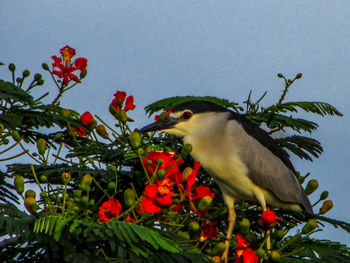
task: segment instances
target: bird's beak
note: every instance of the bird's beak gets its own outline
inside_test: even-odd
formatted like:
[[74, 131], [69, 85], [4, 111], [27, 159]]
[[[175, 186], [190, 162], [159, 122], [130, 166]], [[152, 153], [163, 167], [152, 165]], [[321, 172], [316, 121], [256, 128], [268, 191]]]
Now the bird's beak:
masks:
[[168, 118], [155, 122], [144, 127], [140, 130], [141, 133], [146, 132], [162, 130], [173, 128], [178, 122], [178, 121], [176, 118], [172, 117], [168, 117]]

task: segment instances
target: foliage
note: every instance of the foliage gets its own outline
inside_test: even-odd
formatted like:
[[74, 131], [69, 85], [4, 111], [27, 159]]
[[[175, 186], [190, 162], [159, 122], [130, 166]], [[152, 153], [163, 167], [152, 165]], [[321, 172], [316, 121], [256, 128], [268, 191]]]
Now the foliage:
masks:
[[[52, 102], [46, 103], [48, 92], [36, 98], [30, 93], [33, 89], [44, 84], [41, 74], [35, 74], [25, 88], [30, 72], [26, 70], [16, 79], [17, 70], [13, 64], [9, 65], [12, 81], [0, 80], [0, 152], [2, 165], [0, 175], [0, 258], [6, 262], [214, 262], [222, 253], [220, 247], [226, 239], [227, 211], [219, 189], [211, 177], [188, 154], [188, 145], [183, 145], [181, 139], [164, 134], [139, 134], [137, 129], [132, 131], [130, 127], [133, 98], [118, 90], [108, 109], [115, 118], [117, 124], [109, 125], [99, 117], [87, 113], [81, 114], [73, 110], [62, 107], [60, 101], [63, 95], [82, 81], [86, 74], [85, 59], [79, 58], [73, 63], [74, 50], [66, 46], [60, 50], [63, 59], [55, 57], [55, 71], [43, 63], [43, 68], [52, 78], [58, 93]], [[264, 262], [272, 262], [277, 252], [283, 262], [350, 262], [350, 250], [344, 245], [333, 241], [312, 239], [312, 234], [323, 229], [322, 222], [327, 222], [350, 233], [350, 224], [325, 217], [324, 213], [332, 207], [325, 190], [314, 205], [320, 207], [321, 213], [315, 215], [277, 210], [277, 218], [281, 218], [271, 229], [271, 249], [265, 246], [268, 231], [262, 228], [260, 221], [261, 212], [257, 206], [242, 201], [236, 203], [237, 221], [230, 243], [229, 262], [235, 262], [238, 249], [243, 253], [251, 250], [253, 254], [264, 251], [264, 255], [259, 255]], [[312, 138], [304, 136], [303, 132], [313, 132], [319, 126], [314, 122], [292, 116], [300, 110], [322, 116], [341, 116], [340, 112], [330, 104], [322, 102], [284, 102], [288, 90], [299, 74], [292, 81], [279, 74], [285, 81], [285, 90], [277, 103], [265, 108], [261, 106], [263, 95], [256, 103], [251, 101], [250, 95], [243, 105], [224, 99], [212, 97], [174, 97], [161, 100], [146, 107], [146, 112], [151, 115], [160, 110], [166, 110], [186, 101], [197, 99], [209, 101], [231, 109], [244, 115], [254, 123], [265, 126], [269, 135], [287, 128], [296, 131], [293, 135], [275, 140], [281, 147], [306, 160], [319, 157], [323, 150], [320, 143]], [[311, 180], [307, 181], [308, 174], [298, 178], [312, 193], [317, 187], [311, 190]], [[236, 240], [239, 234], [250, 244], [242, 249]], [[81, 70], [79, 77], [67, 69], [74, 64], [74, 71]], [[307, 231], [311, 224], [315, 218], [318, 223], [317, 227]], [[23, 161], [17, 161], [22, 156], [28, 157]]]

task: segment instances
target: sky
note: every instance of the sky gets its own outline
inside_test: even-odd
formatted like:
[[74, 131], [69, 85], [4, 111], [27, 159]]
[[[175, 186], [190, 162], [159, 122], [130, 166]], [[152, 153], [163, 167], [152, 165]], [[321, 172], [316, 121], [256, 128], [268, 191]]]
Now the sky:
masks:
[[[55, 97], [57, 91], [46, 73], [40, 68], [43, 62], [52, 64], [51, 55], [59, 55], [59, 49], [68, 44], [77, 50], [77, 57], [88, 58], [88, 74], [83, 83], [67, 93], [61, 105], [82, 112], [89, 111], [100, 116], [109, 123], [113, 123], [113, 119], [108, 113], [108, 107], [116, 90], [123, 90], [135, 97], [136, 110], [129, 115], [136, 120], [134, 127], [142, 127], [152, 121], [145, 114], [143, 108], [156, 100], [176, 95], [215, 96], [242, 103], [252, 89], [253, 99], [258, 99], [264, 92], [268, 92], [262, 104], [266, 107], [278, 101], [284, 86], [276, 74], [280, 72], [291, 79], [299, 72], [303, 73], [303, 78], [294, 84], [287, 95], [286, 101], [324, 101], [333, 105], [343, 113], [344, 117], [320, 117], [309, 114], [297, 115], [319, 123], [319, 130], [310, 136], [322, 142], [325, 153], [311, 163], [292, 156], [293, 165], [303, 174], [311, 171], [311, 177], [319, 181], [321, 190], [328, 190], [335, 205], [327, 216], [350, 222], [349, 203], [350, 169], [348, 165], [350, 158], [350, 106], [349, 75], [350, 53], [350, 2], [346, 0], [301, 1], [283, 0], [254, 0], [216, 1], [212, 0], [132, 1], [108, 0], [99, 1], [89, 0], [14, 0], [10, 1], [0, 0], [0, 62], [7, 64], [13, 62], [20, 71], [27, 68], [33, 72], [41, 72], [47, 84], [44, 91], [37, 88], [32, 92], [38, 96], [50, 89], [49, 102]], [[330, 239], [350, 245], [350, 235], [330, 226], [316, 237]], [[0, 67], [0, 79], [11, 79], [6, 67]], [[320, 192], [310, 196], [311, 201], [316, 201]]]

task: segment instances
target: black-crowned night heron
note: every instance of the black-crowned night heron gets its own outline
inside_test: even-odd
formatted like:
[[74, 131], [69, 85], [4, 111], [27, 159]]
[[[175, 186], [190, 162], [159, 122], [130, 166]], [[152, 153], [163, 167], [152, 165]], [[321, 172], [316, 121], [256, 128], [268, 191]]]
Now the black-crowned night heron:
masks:
[[[306, 195], [295, 174], [295, 170], [286, 152], [262, 129], [248, 120], [243, 115], [236, 113], [216, 104], [204, 101], [194, 100], [175, 106], [169, 117], [144, 127], [139, 131], [144, 132], [159, 130], [182, 137], [184, 142], [191, 144], [193, 148], [191, 154], [194, 159], [200, 162], [202, 166], [213, 178], [222, 191], [223, 197], [228, 207], [229, 217], [229, 225], [226, 238], [231, 238], [236, 216], [234, 209], [234, 203], [235, 199], [244, 200], [259, 204], [265, 212], [267, 205], [288, 210], [303, 211], [313, 214], [312, 207]], [[227, 251], [225, 261], [227, 261]]]

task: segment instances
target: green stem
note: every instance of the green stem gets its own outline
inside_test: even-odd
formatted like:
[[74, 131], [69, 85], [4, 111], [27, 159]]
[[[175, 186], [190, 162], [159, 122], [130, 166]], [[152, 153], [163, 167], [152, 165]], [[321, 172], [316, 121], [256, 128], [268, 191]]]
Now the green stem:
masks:
[[281, 259], [283, 257], [293, 256], [291, 255], [296, 255], [305, 249], [305, 247], [302, 247], [298, 249], [288, 253], [281, 255]]
[[148, 180], [148, 182], [151, 182], [151, 178], [150, 178], [147, 170], [144, 164], [143, 163], [141, 154], [138, 152], [137, 153], [138, 156], [144, 171], [146, 176]]
[[55, 165], [57, 161], [59, 155], [61, 151], [63, 144], [61, 141], [59, 148], [57, 152], [57, 154], [53, 163], [53, 165]]
[[20, 141], [18, 142], [20, 146], [26, 153], [29, 157], [38, 163], [40, 164], [42, 163], [33, 156], [29, 153], [29, 150], [25, 149], [23, 145], [22, 145]]
[[65, 186], [63, 199], [62, 212], [62, 216], [64, 216], [65, 205], [66, 203], [67, 187], [67, 182], [65, 182]]
[[279, 249], [277, 250], [280, 252], [282, 251], [290, 245], [299, 239], [302, 235], [302, 233], [300, 233], [298, 234], [291, 239], [286, 243]]
[[14, 156], [2, 159], [0, 159], [0, 162], [5, 161], [11, 160], [23, 155], [27, 153], [27, 151], [23, 151], [23, 152]]
[[108, 196], [109, 200], [110, 199], [114, 198], [108, 194], [101, 186], [93, 176], [92, 179], [99, 189], [107, 196]]

